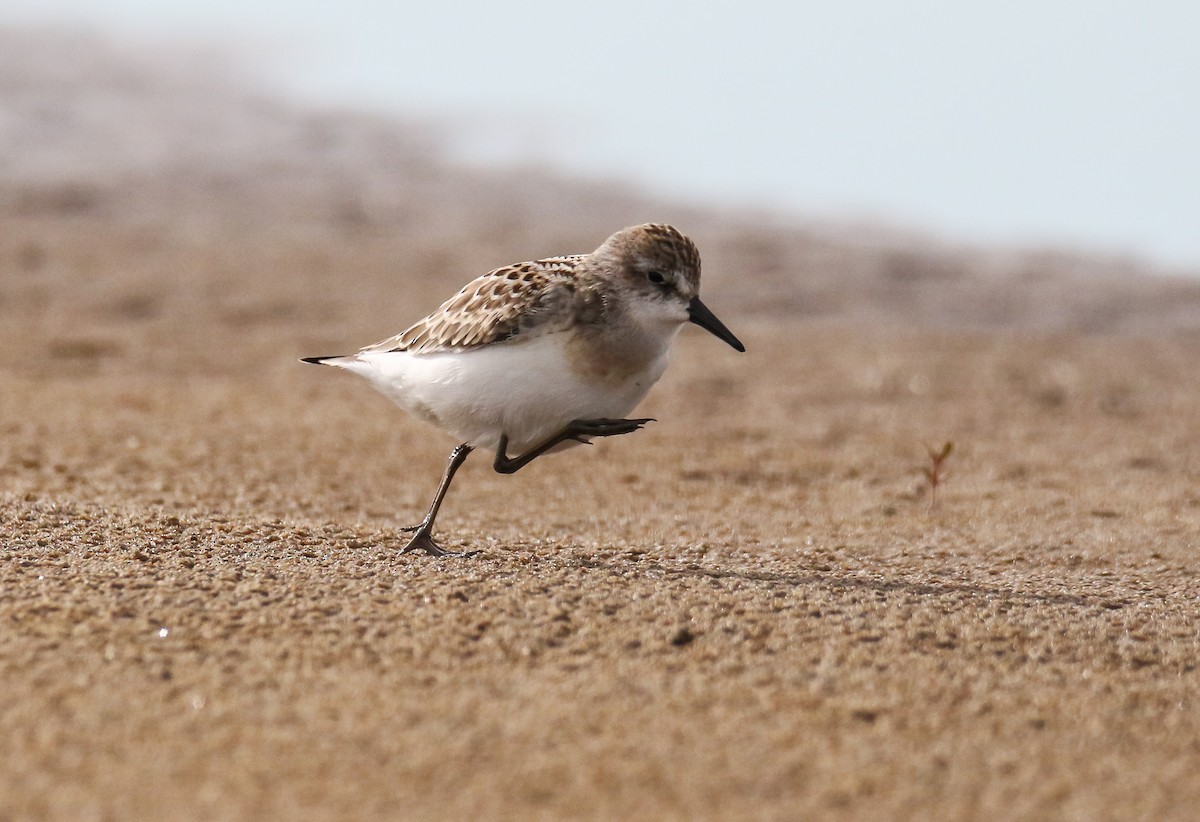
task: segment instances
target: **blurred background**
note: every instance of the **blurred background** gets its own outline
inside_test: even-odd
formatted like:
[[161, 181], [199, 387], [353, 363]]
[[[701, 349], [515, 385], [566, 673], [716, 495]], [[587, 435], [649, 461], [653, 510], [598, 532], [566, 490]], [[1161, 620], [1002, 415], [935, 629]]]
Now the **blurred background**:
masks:
[[[1141, 331], [1200, 326], [1200, 111], [1198, 107], [1200, 9], [1184, 3], [1013, 3], [994, 8], [946, 2], [813, 4], [721, 3], [681, 12], [675, 3], [618, 1], [587, 8], [545, 2], [408, 4], [347, 0], [340, 2], [8, 0], [0, 12], [0, 294], [7, 331], [69, 362], [86, 359], [89, 367], [141, 368], [185, 350], [192, 369], [237, 367], [219, 353], [232, 343], [276, 360], [385, 337], [422, 315], [468, 278], [508, 261], [592, 249], [618, 226], [653, 220], [675, 222], [696, 239], [705, 257], [706, 300], [739, 323], [823, 322], [975, 329]], [[12, 357], [11, 369], [35, 368], [28, 358]]]
[[[828, 3], [726, 2], [683, 11], [666, 0], [618, 0], [598, 6], [519, 0], [509, 3], [268, 2], [111, 0], [7, 0], [0, 21], [11, 26], [69, 27], [164, 57], [190, 51], [194, 70], [255, 78], [261, 91], [323, 107], [397, 115], [438, 126], [438, 143], [456, 159], [484, 164], [529, 165], [633, 182], [645, 190], [694, 203], [748, 206], [815, 218], [882, 221], [971, 241], [1090, 247], [1184, 268], [1200, 268], [1200, 157], [1199, 52], [1200, 8], [1184, 2], [1015, 2], [996, 7], [927, 0], [900, 6], [880, 0]], [[62, 44], [58, 60], [79, 59]]]

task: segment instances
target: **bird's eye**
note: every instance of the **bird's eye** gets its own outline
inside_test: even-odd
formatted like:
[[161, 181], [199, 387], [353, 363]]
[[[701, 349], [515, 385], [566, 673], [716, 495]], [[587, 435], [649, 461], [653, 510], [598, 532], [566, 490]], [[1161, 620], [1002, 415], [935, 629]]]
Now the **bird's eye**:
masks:
[[647, 277], [650, 282], [657, 285], [663, 285], [666, 281], [665, 275], [658, 271], [651, 271], [647, 273]]

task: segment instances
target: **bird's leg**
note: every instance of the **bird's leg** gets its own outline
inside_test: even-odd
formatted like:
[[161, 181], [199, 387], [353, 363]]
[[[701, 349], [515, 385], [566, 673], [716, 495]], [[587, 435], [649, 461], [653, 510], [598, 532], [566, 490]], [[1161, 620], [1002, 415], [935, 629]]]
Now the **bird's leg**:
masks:
[[655, 420], [647, 419], [607, 419], [575, 420], [569, 423], [563, 430], [518, 456], [510, 458], [507, 454], [508, 439], [507, 435], [501, 435], [494, 462], [494, 468], [497, 472], [507, 474], [514, 473], [538, 457], [562, 442], [570, 440], [587, 443], [586, 437], [611, 436], [630, 433], [639, 429], [645, 424]]
[[419, 525], [402, 528], [403, 531], [413, 531], [414, 535], [406, 546], [402, 549], [401, 554], [422, 550], [427, 554], [433, 556], [468, 556], [476, 552], [449, 552], [437, 545], [432, 538], [433, 524], [451, 482], [457, 470], [474, 448], [464, 443], [455, 447], [451, 455], [438, 491], [426, 515]]

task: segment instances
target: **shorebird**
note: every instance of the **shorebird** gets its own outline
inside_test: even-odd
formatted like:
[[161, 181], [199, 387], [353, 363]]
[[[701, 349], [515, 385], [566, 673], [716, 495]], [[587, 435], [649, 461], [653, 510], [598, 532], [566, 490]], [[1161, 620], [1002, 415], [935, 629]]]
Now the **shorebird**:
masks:
[[654, 419], [626, 419], [666, 369], [670, 344], [686, 322], [696, 323], [742, 353], [744, 345], [699, 299], [700, 256], [693, 242], [670, 225], [648, 224], [619, 230], [591, 253], [547, 258], [502, 267], [476, 278], [434, 312], [397, 335], [349, 355], [303, 358], [304, 362], [334, 366], [356, 373], [413, 416], [448, 432], [461, 442], [451, 453], [440, 486], [422, 522], [400, 530], [414, 534], [401, 553], [420, 551], [436, 556], [463, 556], [443, 549], [433, 539], [434, 522], [456, 472], [474, 448], [495, 449], [494, 470], [512, 474], [543, 454], [602, 437], [629, 434]]

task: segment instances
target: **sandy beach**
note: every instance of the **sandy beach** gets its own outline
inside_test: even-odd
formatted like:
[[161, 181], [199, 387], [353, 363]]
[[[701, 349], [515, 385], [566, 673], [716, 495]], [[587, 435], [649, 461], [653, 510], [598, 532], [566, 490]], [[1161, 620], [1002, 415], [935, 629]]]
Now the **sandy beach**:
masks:
[[[598, 185], [488, 173], [444, 167], [398, 137], [361, 142], [312, 117], [287, 126], [288, 164], [254, 150], [106, 176], [5, 173], [0, 226], [0, 819], [1046, 819], [1193, 819], [1200, 804], [1200, 440], [1200, 281], [1169, 277], [1140, 262], [1066, 253], [991, 251], [840, 234], [673, 206]], [[463, 467], [438, 522], [445, 546], [481, 552], [470, 559], [400, 556], [398, 527], [420, 519], [454, 441], [412, 420], [351, 376], [298, 364], [297, 357], [351, 349], [398, 332], [475, 274], [516, 259], [589, 250], [617, 226], [669, 219], [694, 236], [705, 258], [704, 300], [748, 345], [742, 356], [695, 328], [681, 333], [670, 369], [638, 412], [658, 420], [643, 431], [540, 460], [514, 476], [498, 476], [480, 454]], [[955, 444], [934, 503], [921, 472], [929, 446]], [[392, 183], [367, 186], [371, 167]]]

